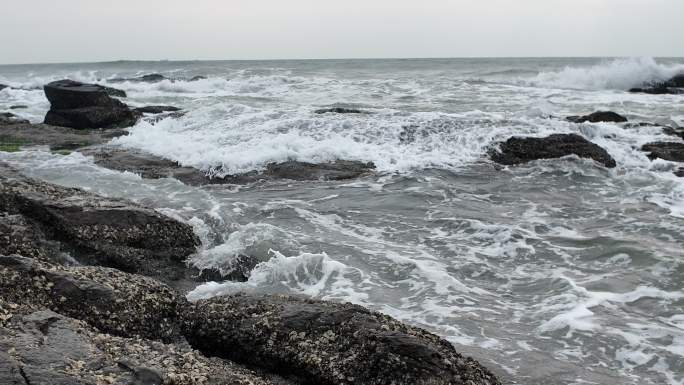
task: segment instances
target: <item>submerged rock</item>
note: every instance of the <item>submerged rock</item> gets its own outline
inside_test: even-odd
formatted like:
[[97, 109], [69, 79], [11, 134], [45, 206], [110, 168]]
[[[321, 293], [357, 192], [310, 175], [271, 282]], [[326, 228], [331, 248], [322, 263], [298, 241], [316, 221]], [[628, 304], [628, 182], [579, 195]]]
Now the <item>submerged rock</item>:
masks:
[[19, 143], [24, 147], [29, 146], [49, 146], [51, 150], [71, 150], [103, 143], [110, 141], [113, 138], [128, 134], [124, 129], [94, 130], [85, 130], [41, 124], [31, 124], [25, 121], [14, 121], [4, 124], [0, 133], [0, 140], [4, 142]]
[[499, 384], [495, 376], [474, 360], [460, 355], [451, 344], [424, 330], [408, 326], [387, 316], [372, 312], [360, 306], [277, 295], [239, 295], [214, 298], [197, 302], [186, 314], [184, 329], [186, 337], [192, 346], [206, 354], [225, 358], [250, 366], [257, 366], [289, 378], [294, 378], [300, 384], [372, 384], [376, 385]]
[[168, 282], [185, 278], [187, 271], [184, 262], [187, 257], [195, 252], [199, 242], [190, 226], [164, 216], [155, 211], [122, 199], [106, 198], [77, 189], [63, 187], [27, 178], [0, 162], [0, 211], [10, 215], [21, 215], [34, 226], [41, 229], [49, 240], [59, 242], [62, 250], [69, 251], [79, 262], [119, 268], [124, 271], [138, 273], [159, 278]]
[[13, 114], [8, 112], [3, 112], [5, 113], [0, 113], [0, 125], [4, 125], [25, 124], [29, 124], [29, 121], [25, 119], [20, 118], [17, 116]]
[[290, 382], [274, 382], [240, 366], [224, 360], [207, 358], [183, 344], [166, 344], [145, 339], [124, 338], [98, 332], [83, 322], [49, 311], [39, 311], [21, 315], [17, 315], [0, 327], [0, 383], [8, 385], [14, 384], [23, 385], [86, 385], [105, 384], [160, 385], [164, 384], [185, 385], [223, 385], [227, 384], [244, 385], [284, 385]]
[[159, 114], [165, 112], [173, 112], [180, 111], [181, 109], [177, 107], [171, 106], [147, 106], [143, 107], [135, 108], [135, 111], [142, 113]]
[[6, 88], [9, 88], [9, 86], [2, 84], [0, 84], [0, 90], [2, 90]]
[[29, 107], [25, 105], [13, 105], [8, 108], [13, 109], [26, 109]]
[[649, 152], [649, 158], [654, 159], [658, 158], [670, 161], [679, 162], [684, 162], [684, 143], [676, 142], [655, 142], [653, 143], [649, 143], [642, 146], [642, 151]]
[[366, 163], [357, 161], [338, 160], [330, 163], [321, 163], [317, 164], [297, 161], [288, 161], [280, 163], [272, 163], [268, 165], [264, 174], [270, 178], [298, 180], [302, 181], [307, 180], [338, 180], [353, 179], [368, 173], [375, 169], [375, 165], [371, 162]]
[[139, 77], [129, 78], [115, 78], [106, 80], [111, 83], [135, 82], [156, 83], [167, 79], [169, 79], [162, 75], [157, 73], [147, 74]]
[[207, 78], [206, 76], [198, 75], [193, 77], [188, 81], [194, 82], [192, 81], [206, 80]]
[[598, 111], [588, 115], [582, 116], [570, 116], [565, 119], [571, 122], [578, 123], [590, 122], [592, 123], [603, 122], [614, 122], [618, 123], [627, 122], [628, 119], [614, 112], [610, 111]]
[[94, 84], [87, 84], [69, 80], [61, 80], [44, 85], [45, 94], [52, 105], [45, 118], [45, 124], [81, 129], [90, 128], [120, 128], [132, 126], [138, 121], [138, 115], [122, 102], [111, 97], [105, 87]]
[[359, 114], [368, 113], [366, 112], [358, 109], [341, 107], [331, 107], [333, 108], [328, 108], [320, 109], [313, 111], [317, 114], [331, 113], [346, 114]]
[[506, 165], [514, 165], [540, 159], [546, 159], [559, 158], [570, 155], [575, 155], [579, 157], [592, 159], [611, 169], [616, 166], [616, 162], [606, 150], [578, 135], [574, 134], [555, 134], [544, 138], [524, 137], [513, 137], [502, 143], [499, 150], [491, 150], [489, 154], [492, 160], [498, 163]]

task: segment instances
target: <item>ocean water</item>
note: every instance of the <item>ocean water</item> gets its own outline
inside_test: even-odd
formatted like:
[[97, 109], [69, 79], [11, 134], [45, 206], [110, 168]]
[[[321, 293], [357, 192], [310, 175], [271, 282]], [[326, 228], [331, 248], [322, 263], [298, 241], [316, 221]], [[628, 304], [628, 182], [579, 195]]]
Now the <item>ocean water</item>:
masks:
[[[684, 95], [634, 95], [624, 91], [647, 80], [665, 79], [684, 70], [684, 59], [606, 59], [454, 59], [198, 62], [123, 62], [88, 64], [0, 66], [0, 83], [25, 88], [0, 90], [0, 111], [21, 103], [29, 108], [12, 111], [37, 123], [50, 107], [39, 86], [61, 77], [90, 82], [157, 72], [172, 77], [207, 76], [207, 80], [115, 84], [128, 92], [130, 105], [171, 104], [188, 110], [185, 117], [135, 125], [128, 136], [113, 140], [117, 145], [145, 150], [218, 176], [263, 168], [267, 163], [291, 159], [320, 162], [342, 159], [373, 161], [378, 167], [377, 174], [344, 182], [305, 182], [279, 181], [241, 186], [190, 187], [172, 179], [145, 180], [136, 175], [103, 169], [79, 153], [56, 155], [40, 147], [0, 156], [34, 177], [111, 196], [130, 198], [193, 225], [204, 245], [187, 263], [230, 270], [236, 254], [250, 254], [262, 260], [247, 282], [209, 282], [188, 293], [191, 300], [242, 291], [304, 294], [325, 299], [354, 302], [435, 332], [494, 370], [508, 384], [684, 384], [684, 179], [671, 174], [677, 165], [663, 160], [650, 161], [638, 148], [649, 141], [678, 141], [653, 127], [625, 128], [610, 123], [576, 124], [565, 122], [562, 117], [608, 109], [627, 116], [632, 121], [684, 125]], [[590, 161], [572, 157], [499, 168], [485, 157], [486, 149], [513, 135], [544, 136], [553, 133], [579, 133], [606, 149], [619, 165], [610, 171]], [[315, 109], [335, 105], [362, 108], [370, 114], [313, 114]]]

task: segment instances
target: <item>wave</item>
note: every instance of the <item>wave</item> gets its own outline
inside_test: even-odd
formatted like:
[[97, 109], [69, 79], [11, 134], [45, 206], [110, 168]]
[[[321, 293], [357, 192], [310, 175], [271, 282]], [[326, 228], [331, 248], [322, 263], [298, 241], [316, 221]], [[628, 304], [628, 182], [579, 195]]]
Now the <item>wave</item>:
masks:
[[568, 67], [556, 72], [541, 72], [533, 78], [525, 79], [519, 79], [519, 83], [538, 87], [589, 90], [625, 90], [651, 82], [668, 80], [679, 73], [684, 73], [684, 64], [670, 65], [658, 64], [655, 59], [648, 57], [640, 58], [617, 59], [586, 67]]

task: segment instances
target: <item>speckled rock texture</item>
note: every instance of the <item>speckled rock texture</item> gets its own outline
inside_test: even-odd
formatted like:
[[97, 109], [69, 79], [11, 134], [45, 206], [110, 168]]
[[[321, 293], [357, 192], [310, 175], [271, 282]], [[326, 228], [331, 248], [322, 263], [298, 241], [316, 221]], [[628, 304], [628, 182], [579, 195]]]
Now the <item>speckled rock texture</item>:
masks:
[[185, 299], [167, 286], [151, 278], [121, 272], [114, 269], [99, 267], [83, 267], [55, 265], [14, 255], [15, 256], [0, 256], [0, 299], [10, 303], [16, 303], [35, 310], [49, 309], [64, 315], [84, 321], [103, 332], [121, 336], [175, 341], [180, 338], [178, 323], [179, 315], [187, 304]]
[[560, 158], [565, 156], [574, 155], [583, 158], [592, 159], [608, 168], [612, 168], [616, 167], [616, 162], [605, 149], [576, 134], [554, 134], [547, 137], [540, 138], [532, 137], [513, 137], [500, 144], [499, 148], [490, 150], [489, 153], [490, 158], [497, 163], [507, 165], [514, 165], [529, 162], [534, 160]]
[[[184, 261], [195, 252], [200, 242], [190, 226], [152, 210], [121, 199], [106, 198], [77, 189], [64, 187], [27, 178], [0, 161], [0, 212], [7, 216], [21, 216], [20, 221], [36, 229], [33, 234], [42, 233], [47, 240], [59, 242], [61, 250], [68, 252], [80, 262], [117, 268], [121, 270], [156, 277], [168, 282], [183, 278], [188, 274]], [[25, 255], [35, 256], [34, 252]]]
[[250, 366], [257, 366], [289, 378], [295, 378], [298, 383], [306, 385], [351, 384], [363, 385], [500, 384], [495, 376], [471, 358], [464, 357], [457, 353], [451, 344], [426, 331], [406, 325], [380, 313], [375, 313], [357, 305], [333, 303], [310, 299], [277, 295], [254, 295], [240, 294], [199, 301], [185, 314], [184, 333], [191, 345], [207, 355], [222, 357]]
[[[75, 385], [79, 384], [98, 385], [268, 385], [288, 384], [284, 382], [276, 382], [230, 362], [218, 359], [206, 358], [186, 345], [177, 344], [171, 345], [143, 339], [122, 338], [100, 333], [81, 321], [66, 317], [51, 311], [39, 311], [21, 315], [16, 315], [0, 323], [0, 383], [4, 385]], [[0, 301], [0, 316], [3, 308], [10, 304]]]

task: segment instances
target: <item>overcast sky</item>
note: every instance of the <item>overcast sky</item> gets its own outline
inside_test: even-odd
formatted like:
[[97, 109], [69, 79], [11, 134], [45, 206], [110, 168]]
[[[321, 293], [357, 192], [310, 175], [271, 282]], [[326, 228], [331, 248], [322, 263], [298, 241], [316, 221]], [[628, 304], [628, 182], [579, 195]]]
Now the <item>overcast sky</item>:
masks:
[[240, 59], [430, 57], [517, 56], [684, 56], [684, 0], [334, 0], [2, 0], [2, 21], [0, 25], [0, 63], [103, 61], [125, 59], [151, 60], [168, 59]]

